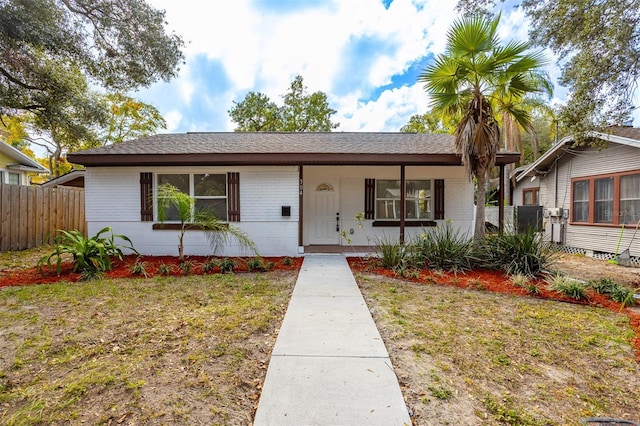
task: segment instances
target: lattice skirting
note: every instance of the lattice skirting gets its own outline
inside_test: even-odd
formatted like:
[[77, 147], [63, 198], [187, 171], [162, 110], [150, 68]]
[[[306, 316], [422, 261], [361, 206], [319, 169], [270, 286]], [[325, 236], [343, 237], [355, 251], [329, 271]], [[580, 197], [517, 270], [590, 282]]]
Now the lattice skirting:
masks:
[[[585, 255], [587, 252], [587, 250], [563, 245], [554, 245], [560, 251], [571, 254], [580, 254]], [[593, 251], [593, 255], [591, 257], [601, 260], [610, 260], [615, 258], [615, 254], [613, 253]], [[631, 256], [630, 261], [631, 265], [635, 267], [640, 267], [640, 257], [635, 256]]]

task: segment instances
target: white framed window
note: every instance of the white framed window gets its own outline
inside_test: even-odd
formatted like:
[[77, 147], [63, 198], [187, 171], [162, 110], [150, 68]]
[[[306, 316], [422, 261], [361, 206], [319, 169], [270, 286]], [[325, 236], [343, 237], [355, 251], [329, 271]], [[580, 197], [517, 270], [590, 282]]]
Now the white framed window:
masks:
[[[227, 175], [223, 173], [219, 174], [213, 174], [202, 173], [198, 174], [157, 174], [157, 187], [166, 184], [171, 184], [179, 190], [191, 196], [195, 201], [195, 208], [199, 211], [207, 211], [212, 214], [220, 221], [227, 221]], [[179, 221], [179, 216], [177, 210], [172, 206], [165, 212], [167, 221]]]
[[[429, 220], [433, 218], [432, 205], [432, 196], [433, 180], [407, 180], [405, 184], [406, 185], [405, 198], [405, 220]], [[378, 220], [399, 220], [401, 212], [400, 205], [401, 197], [400, 180], [376, 180], [376, 205], [375, 218]]]

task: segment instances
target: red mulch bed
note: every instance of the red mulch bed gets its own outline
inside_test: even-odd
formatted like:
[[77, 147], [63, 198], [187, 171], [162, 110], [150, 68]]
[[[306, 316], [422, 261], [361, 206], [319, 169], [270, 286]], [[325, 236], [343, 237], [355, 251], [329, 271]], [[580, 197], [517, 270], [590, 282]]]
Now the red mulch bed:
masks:
[[[138, 278], [142, 276], [133, 274], [133, 267], [136, 262], [143, 264], [148, 277], [160, 276], [159, 269], [162, 264], [170, 267], [170, 276], [177, 276], [186, 275], [182, 272], [177, 256], [143, 256], [129, 255], [120, 260], [116, 259], [112, 263], [112, 270], [102, 274], [106, 278]], [[72, 282], [80, 281], [82, 275], [72, 272], [72, 263], [63, 263], [60, 276], [56, 275], [55, 264], [53, 268], [45, 267], [42, 274], [37, 267], [9, 272], [0, 277], [0, 287], [52, 283], [65, 280]], [[207, 272], [203, 270], [204, 264], [214, 258], [221, 259], [221, 257], [189, 256], [185, 258], [192, 263], [189, 275], [214, 274], [221, 272], [219, 267]], [[298, 270], [302, 264], [303, 258], [290, 258], [291, 264], [285, 265], [283, 257], [262, 257], [264, 263], [273, 262], [273, 270]], [[237, 257], [232, 258], [236, 265], [233, 270], [234, 273], [248, 272], [247, 261], [251, 258]]]
[[507, 294], [545, 299], [604, 308], [617, 313], [624, 312], [629, 318], [631, 325], [637, 336], [631, 340], [636, 354], [636, 361], [640, 363], [640, 311], [636, 309], [621, 308], [621, 304], [612, 300], [605, 295], [588, 290], [588, 300], [576, 300], [560, 293], [548, 289], [542, 280], [534, 281], [539, 291], [537, 295], [530, 294], [524, 288], [515, 286], [502, 271], [488, 270], [475, 270], [457, 274], [426, 269], [420, 270], [418, 277], [401, 277], [393, 271], [376, 265], [375, 261], [352, 257], [348, 257], [348, 262], [354, 271], [366, 272], [419, 283], [453, 286], [458, 288], [483, 290]]

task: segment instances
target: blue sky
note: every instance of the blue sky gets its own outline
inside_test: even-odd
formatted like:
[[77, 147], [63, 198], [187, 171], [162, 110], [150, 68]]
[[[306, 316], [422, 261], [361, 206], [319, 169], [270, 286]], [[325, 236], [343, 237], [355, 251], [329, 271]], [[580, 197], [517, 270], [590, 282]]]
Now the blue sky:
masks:
[[[331, 107], [337, 111], [332, 120], [341, 124], [336, 131], [398, 131], [413, 114], [426, 112], [430, 100], [416, 78], [435, 56], [443, 50], [448, 28], [456, 18], [455, 0], [236, 0], [221, 2], [194, 0], [147, 0], [150, 4], [165, 11], [169, 29], [181, 35], [187, 43], [185, 50], [186, 60], [178, 77], [167, 83], [159, 83], [131, 95], [157, 107], [167, 121], [167, 132], [206, 131], [233, 131], [234, 125], [227, 114], [234, 101], [240, 102], [249, 91], [262, 92], [279, 104], [295, 75], [301, 75], [309, 93], [319, 91], [326, 93]], [[517, 8], [503, 6], [500, 33], [503, 42], [511, 39], [526, 40], [528, 24], [523, 13]], [[563, 102], [567, 91], [557, 85], [554, 102]], [[559, 75], [556, 65], [550, 65], [548, 70], [553, 80]]]

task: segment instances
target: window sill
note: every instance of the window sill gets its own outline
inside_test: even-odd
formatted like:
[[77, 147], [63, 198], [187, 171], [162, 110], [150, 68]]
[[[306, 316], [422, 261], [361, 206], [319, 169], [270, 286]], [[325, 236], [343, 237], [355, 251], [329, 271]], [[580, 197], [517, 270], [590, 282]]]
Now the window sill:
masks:
[[[438, 226], [436, 222], [432, 220], [405, 220], [405, 227], [433, 227]], [[385, 220], [377, 220], [372, 223], [373, 227], [400, 227], [400, 220], [393, 220], [389, 221]]]
[[[181, 230], [183, 226], [179, 223], [155, 223], [151, 226], [153, 230]], [[203, 231], [208, 229], [205, 226], [197, 224], [188, 224], [185, 226], [185, 230], [199, 230]], [[220, 225], [225, 226], [223, 227], [227, 227], [230, 225], [227, 223], [221, 223]]]

